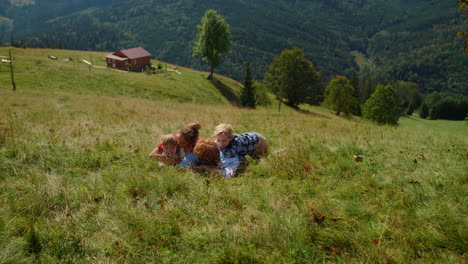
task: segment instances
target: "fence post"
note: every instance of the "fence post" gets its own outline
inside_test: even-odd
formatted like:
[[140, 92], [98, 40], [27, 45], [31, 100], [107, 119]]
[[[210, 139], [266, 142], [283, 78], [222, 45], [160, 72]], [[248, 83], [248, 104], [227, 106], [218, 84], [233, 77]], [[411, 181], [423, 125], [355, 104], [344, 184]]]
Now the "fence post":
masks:
[[13, 68], [12, 61], [11, 50], [9, 50], [9, 54], [10, 66], [11, 76], [11, 80], [13, 88], [13, 91], [16, 91], [16, 86], [14, 81], [14, 77]]

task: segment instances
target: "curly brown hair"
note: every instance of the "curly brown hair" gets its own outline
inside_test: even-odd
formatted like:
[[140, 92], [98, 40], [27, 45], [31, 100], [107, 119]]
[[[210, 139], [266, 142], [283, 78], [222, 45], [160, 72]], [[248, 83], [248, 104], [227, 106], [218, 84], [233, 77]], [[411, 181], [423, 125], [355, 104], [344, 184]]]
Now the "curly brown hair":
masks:
[[197, 143], [195, 146], [193, 151], [195, 155], [197, 155], [199, 159], [211, 165], [217, 165], [220, 161], [220, 153], [217, 145], [214, 141], [205, 139], [200, 139], [202, 140], [197, 141]]

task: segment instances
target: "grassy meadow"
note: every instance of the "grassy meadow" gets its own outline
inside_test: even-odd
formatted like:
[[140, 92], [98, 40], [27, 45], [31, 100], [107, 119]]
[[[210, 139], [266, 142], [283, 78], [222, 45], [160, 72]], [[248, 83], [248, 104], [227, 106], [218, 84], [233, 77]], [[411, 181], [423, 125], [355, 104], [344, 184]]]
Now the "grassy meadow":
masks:
[[[283, 107], [279, 113], [276, 108], [251, 110], [232, 107], [219, 94], [212, 86], [190, 92], [197, 100], [183, 100], [183, 81], [171, 92], [175, 97], [161, 95], [156, 80], [193, 76], [191, 82], [204, 82], [202, 73], [183, 69], [182, 75], [148, 75], [96, 69], [109, 78], [109, 83], [85, 78], [88, 69], [81, 70], [80, 77], [53, 76], [57, 72], [46, 66], [47, 73], [28, 68], [27, 63], [18, 62], [18, 92], [13, 92], [5, 85], [9, 72], [0, 72], [0, 263], [465, 263], [467, 254], [468, 126], [465, 122], [431, 121], [404, 118], [398, 127], [378, 126], [370, 123], [336, 117], [330, 111], [317, 107], [309, 107], [307, 112], [300, 113]], [[254, 160], [239, 177], [227, 179], [159, 165], [146, 157], [156, 144], [160, 135], [174, 132], [193, 121], [202, 123], [201, 136], [208, 139], [217, 123], [230, 122], [237, 132], [257, 131], [268, 138], [272, 151], [284, 150], [258, 162]], [[118, 93], [119, 75], [134, 76], [127, 95]], [[43, 64], [65, 63], [42, 58], [39, 50], [32, 50]], [[146, 78], [154, 78], [148, 84], [148, 98], [142, 90]], [[35, 82], [50, 82], [49, 86], [34, 86]], [[38, 80], [39, 76], [57, 81]]]
[[[158, 61], [152, 59], [152, 64], [156, 67], [159, 63], [164, 67], [155, 74], [144, 74], [110, 69], [105, 67], [105, 54], [110, 52], [88, 52], [68, 50], [44, 49], [29, 49], [11, 48], [13, 60], [15, 82], [18, 90], [39, 92], [54, 93], [90, 94], [101, 95], [124, 96], [160, 101], [201, 103], [206, 104], [218, 104], [227, 103], [227, 101], [206, 78], [207, 74], [202, 72]], [[11, 89], [10, 65], [6, 63], [0, 63], [0, 89]], [[232, 89], [235, 94], [240, 94], [240, 86], [232, 80], [223, 76], [215, 75], [221, 82]], [[10, 48], [0, 47], [0, 58], [8, 58]], [[97, 67], [90, 67], [83, 60], [90, 62]], [[57, 60], [48, 59], [48, 56], [56, 56]]]

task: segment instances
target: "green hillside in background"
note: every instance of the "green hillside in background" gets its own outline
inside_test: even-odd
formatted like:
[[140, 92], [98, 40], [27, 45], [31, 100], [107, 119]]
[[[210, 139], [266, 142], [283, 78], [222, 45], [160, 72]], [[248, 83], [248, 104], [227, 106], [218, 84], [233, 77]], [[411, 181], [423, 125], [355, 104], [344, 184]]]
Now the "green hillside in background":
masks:
[[[157, 59], [197, 69], [208, 69], [201, 60], [192, 58], [192, 44], [201, 18], [207, 9], [214, 9], [225, 16], [227, 23], [231, 25], [234, 44], [232, 53], [217, 71], [238, 80], [242, 79], [242, 66], [245, 61], [251, 61], [255, 79], [262, 79], [267, 67], [282, 50], [296, 46], [304, 49], [306, 55], [315, 65], [326, 81], [338, 74], [350, 76], [355, 71], [382, 81], [399, 80], [415, 82], [425, 94], [437, 91], [468, 95], [468, 77], [464, 72], [468, 57], [460, 52], [461, 42], [455, 33], [468, 26], [468, 21], [458, 14], [456, 3], [450, 1], [396, 0], [392, 1], [368, 0], [326, 1], [322, 0], [306, 1], [265, 0], [253, 1], [221, 1], [217, 0], [201, 1], [186, 0], [174, 1], [150, 0], [146, 1], [136, 0], [125, 1], [111, 0], [98, 2], [81, 0], [70, 3], [54, 0], [37, 0], [34, 4], [14, 7], [5, 2], [0, 15], [10, 19], [0, 23], [1, 41], [8, 42], [11, 36], [31, 46], [110, 51], [136, 46], [144, 46]], [[360, 54], [372, 64], [367, 68], [361, 68], [353, 54]]]
[[[15, 81], [18, 90], [43, 93], [47, 92], [119, 96], [125, 96], [160, 101], [183, 102], [189, 102], [201, 104], [229, 104], [228, 99], [235, 103], [240, 93], [240, 84], [228, 78], [218, 75], [214, 76], [232, 96], [226, 98], [226, 92], [206, 79], [207, 73], [152, 60], [152, 64], [156, 66], [160, 64], [163, 68], [152, 73], [140, 73], [115, 70], [105, 67], [105, 52], [88, 52], [67, 50], [45, 49], [12, 49]], [[10, 65], [6, 63], [0, 63], [0, 89], [10, 89]], [[0, 57], [5, 58], [9, 56], [7, 48], [0, 48]], [[94, 66], [90, 67], [84, 60], [91, 62]], [[55, 56], [57, 60], [51, 59], [47, 56]]]

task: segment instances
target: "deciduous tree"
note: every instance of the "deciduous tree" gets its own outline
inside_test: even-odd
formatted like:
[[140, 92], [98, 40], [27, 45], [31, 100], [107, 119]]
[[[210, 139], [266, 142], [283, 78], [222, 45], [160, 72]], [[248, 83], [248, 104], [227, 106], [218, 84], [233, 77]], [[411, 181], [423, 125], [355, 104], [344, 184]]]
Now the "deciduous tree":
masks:
[[307, 60], [302, 49], [296, 47], [289, 50], [287, 49], [282, 52], [280, 56], [273, 61], [264, 77], [264, 82], [276, 96], [281, 101], [291, 106], [296, 107], [301, 103], [314, 104], [320, 103], [323, 99], [323, 86], [321, 82], [319, 74], [315, 69], [311, 61]]
[[210, 74], [207, 79], [212, 79], [214, 68], [220, 65], [222, 61], [222, 55], [227, 54], [230, 52], [232, 44], [230, 26], [225, 21], [223, 17], [214, 10], [210, 9], [204, 15], [198, 28], [199, 31], [196, 37], [195, 44], [193, 48], [193, 56], [201, 57], [208, 62], [210, 69]]
[[327, 94], [327, 100], [330, 104], [336, 115], [340, 115], [340, 113], [344, 113], [348, 115], [356, 111], [359, 105], [358, 100], [355, 96], [354, 89], [349, 80], [344, 76], [340, 76], [338, 75], [331, 81], [326, 88]]
[[397, 125], [399, 117], [399, 108], [397, 92], [392, 86], [388, 85], [383, 85], [379, 84], [376, 90], [366, 102], [363, 107], [363, 117], [378, 123], [381, 124]]

